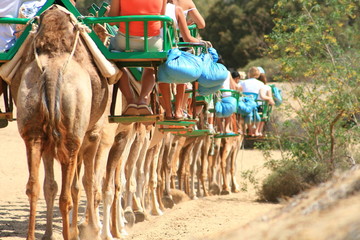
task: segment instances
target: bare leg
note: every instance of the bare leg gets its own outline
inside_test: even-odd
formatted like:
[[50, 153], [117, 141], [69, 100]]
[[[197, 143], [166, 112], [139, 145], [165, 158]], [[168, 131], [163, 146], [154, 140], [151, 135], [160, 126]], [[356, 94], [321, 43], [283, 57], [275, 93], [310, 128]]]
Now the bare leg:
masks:
[[230, 133], [232, 132], [231, 127], [231, 116], [229, 117], [227, 117], [223, 120], [225, 120], [225, 133]]
[[154, 69], [150, 68], [145, 68], [142, 75], [142, 79], [141, 90], [139, 98], [137, 103], [139, 104], [137, 105], [144, 105], [142, 104], [148, 105], [149, 103], [149, 96], [155, 84], [155, 80]]
[[177, 84], [176, 87], [177, 91], [175, 101], [175, 118], [182, 118], [183, 116], [183, 110], [182, 105], [183, 107], [186, 85], [184, 84]]
[[172, 118], [172, 112], [171, 101], [170, 84], [166, 83], [159, 83], [159, 88], [160, 92], [162, 95], [162, 104], [165, 110], [165, 117], [168, 118]]
[[126, 99], [127, 103], [130, 104], [135, 103], [135, 97], [132, 88], [131, 89], [130, 84], [128, 76], [126, 71], [125, 70], [119, 81], [120, 82], [119, 87], [120, 85], [120, 89]]
[[263, 134], [263, 130], [265, 123], [266, 122], [262, 121], [258, 124], [257, 131], [256, 132], [257, 136], [262, 136]]

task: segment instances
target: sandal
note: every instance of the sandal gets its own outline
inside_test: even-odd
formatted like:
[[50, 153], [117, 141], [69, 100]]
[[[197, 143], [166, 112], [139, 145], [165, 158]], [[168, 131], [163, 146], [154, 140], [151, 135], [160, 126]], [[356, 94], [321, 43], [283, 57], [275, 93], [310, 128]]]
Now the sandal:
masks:
[[138, 105], [137, 108], [139, 115], [153, 115], [153, 113], [150, 107], [144, 104], [140, 105]]
[[175, 120], [179, 121], [184, 120], [184, 117], [182, 116], [176, 116], [176, 115], [172, 118]]
[[164, 119], [167, 120], [174, 120], [174, 117], [171, 113], [171, 116], [166, 116], [166, 114], [164, 114]]
[[126, 116], [135, 116], [139, 115], [139, 113], [137, 107], [139, 107], [135, 104], [128, 104], [124, 111], [123, 110], [123, 114], [121, 115]]

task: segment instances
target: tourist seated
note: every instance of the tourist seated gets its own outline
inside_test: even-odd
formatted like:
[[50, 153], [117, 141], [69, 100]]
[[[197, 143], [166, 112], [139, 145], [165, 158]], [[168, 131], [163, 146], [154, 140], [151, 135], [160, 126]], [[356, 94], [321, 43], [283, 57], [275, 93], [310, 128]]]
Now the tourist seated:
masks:
[[[185, 94], [186, 84], [176, 84], [175, 106], [174, 113], [172, 111], [170, 84], [166, 83], [159, 83], [159, 89], [163, 99], [162, 103], [165, 110], [165, 119], [171, 119], [180, 120], [184, 118], [184, 111], [183, 107], [188, 99], [185, 99]], [[166, 12], [165, 14], [173, 19], [176, 28], [179, 29], [184, 41], [187, 42], [200, 42], [199, 40], [191, 36], [189, 29], [188, 29], [186, 21], [182, 8], [174, 5], [172, 0], [168, 0], [166, 7]]]
[[[127, 108], [124, 110], [123, 115], [152, 115], [153, 113], [150, 107], [149, 109], [150, 94], [155, 84], [155, 73], [153, 68], [144, 68], [141, 83], [141, 90], [138, 99], [136, 99], [134, 93], [132, 92], [127, 74], [123, 74], [120, 80], [120, 88], [128, 104]], [[110, 9], [109, 16], [149, 15], [165, 15], [166, 0], [134, 0], [130, 1], [124, 0], [112, 0]], [[162, 51], [162, 43], [163, 43], [161, 35], [161, 22], [157, 21], [148, 23], [148, 37], [149, 51]], [[142, 22], [132, 22], [130, 25], [130, 48], [134, 51], [144, 51], [144, 31]], [[125, 36], [125, 23], [119, 23], [119, 31], [115, 37], [111, 39], [110, 48], [119, 51], [124, 51], [126, 47], [125, 45], [126, 41]]]
[[[15, 32], [15, 25], [13, 24], [0, 24], [0, 53], [2, 52], [6, 52], [15, 44], [16, 40], [16, 38], [14, 34]], [[18, 16], [20, 6], [26, 0], [1, 0], [0, 3], [0, 17], [15, 18]]]
[[[217, 122], [217, 126], [220, 133], [227, 134], [233, 133], [232, 128], [231, 130], [232, 116], [228, 116], [230, 117], [226, 117], [220, 118], [218, 117], [216, 118]], [[226, 90], [230, 90], [231, 88], [231, 83], [235, 81], [234, 80], [232, 77], [231, 73], [228, 71], [228, 75], [221, 88], [221, 89]], [[231, 95], [233, 94], [229, 91], [225, 91], [221, 93], [221, 97], [224, 98], [233, 96]]]
[[[247, 79], [238, 83], [237, 88], [240, 91], [244, 94], [254, 98], [255, 102], [258, 98], [258, 96], [260, 92], [260, 89], [263, 88], [264, 84], [265, 83], [263, 83], [257, 79], [260, 75], [260, 70], [256, 67], [251, 67], [248, 72], [248, 75], [249, 79]], [[256, 131], [258, 123], [256, 123], [249, 125], [248, 123], [246, 126], [248, 131], [248, 135], [255, 136]]]
[[[257, 79], [264, 83], [264, 85], [260, 90], [259, 94], [259, 98], [260, 100], [269, 101], [267, 102], [271, 105], [275, 105], [272, 94], [272, 90], [270, 86], [268, 85], [267, 84], [267, 80], [264, 69], [261, 67], [256, 67], [258, 68], [260, 72], [260, 76]], [[263, 136], [263, 130], [265, 123], [264, 121], [260, 121], [260, 122], [257, 127], [255, 134], [257, 136]], [[263, 111], [263, 107], [262, 104], [259, 104], [258, 111], [261, 112]]]
[[205, 21], [204, 19], [197, 9], [195, 3], [191, 0], [173, 0], [173, 3], [177, 6], [181, 7], [183, 9], [183, 13], [185, 17], [187, 20], [187, 25], [196, 24], [198, 29], [202, 29], [205, 28]]

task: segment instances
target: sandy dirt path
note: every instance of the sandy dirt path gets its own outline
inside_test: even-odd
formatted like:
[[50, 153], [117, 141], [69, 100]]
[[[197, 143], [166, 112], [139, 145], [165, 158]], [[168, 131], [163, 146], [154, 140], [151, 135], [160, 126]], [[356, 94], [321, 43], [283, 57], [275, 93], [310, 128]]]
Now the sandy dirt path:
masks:
[[[165, 211], [163, 216], [150, 216], [148, 220], [142, 223], [138, 223], [132, 228], [128, 230], [129, 234], [128, 239], [144, 239], [148, 240], [165, 239], [196, 239], [201, 237], [213, 235], [225, 230], [238, 227], [260, 217], [273, 209], [281, 207], [279, 205], [260, 203], [256, 202], [256, 197], [255, 190], [250, 186], [247, 192], [242, 192], [225, 196], [215, 196], [187, 201], [176, 205], [173, 209], [169, 209]], [[4, 129], [0, 129], [0, 209], [0, 239], [13, 240], [26, 238], [28, 216], [29, 206], [25, 190], [28, 175], [25, 148], [24, 144], [18, 133], [16, 122], [11, 122], [8, 127]], [[240, 177], [240, 172], [249, 169], [260, 168], [264, 160], [260, 151], [256, 150], [242, 150], [239, 155], [238, 162], [239, 164], [237, 173], [239, 182], [243, 181]], [[45, 228], [45, 217], [46, 211], [44, 198], [41, 192], [38, 208], [36, 238], [40, 240]], [[54, 215], [55, 221], [54, 231], [59, 239], [61, 239], [61, 217], [58, 208], [58, 198], [55, 203], [56, 206]], [[59, 164], [55, 163], [56, 179], [60, 185], [60, 175]], [[42, 183], [44, 174], [41, 165], [40, 174], [40, 182]], [[84, 211], [85, 202], [83, 197], [80, 212]], [[263, 176], [265, 171], [260, 171], [258, 176]]]

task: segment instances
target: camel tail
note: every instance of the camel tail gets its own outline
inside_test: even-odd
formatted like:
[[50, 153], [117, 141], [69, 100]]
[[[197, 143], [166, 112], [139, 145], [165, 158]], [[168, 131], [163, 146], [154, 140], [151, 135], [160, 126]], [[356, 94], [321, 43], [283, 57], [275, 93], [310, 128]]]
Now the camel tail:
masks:
[[63, 143], [62, 139], [66, 138], [66, 128], [62, 122], [61, 104], [61, 85], [63, 81], [63, 75], [60, 71], [46, 70], [46, 68], [40, 78], [41, 82], [41, 104], [43, 119], [43, 129], [48, 139], [50, 144], [47, 146], [51, 146], [55, 147], [55, 155], [57, 155], [58, 148], [65, 149], [60, 147]]

